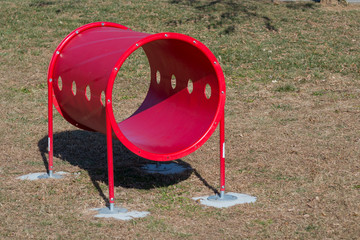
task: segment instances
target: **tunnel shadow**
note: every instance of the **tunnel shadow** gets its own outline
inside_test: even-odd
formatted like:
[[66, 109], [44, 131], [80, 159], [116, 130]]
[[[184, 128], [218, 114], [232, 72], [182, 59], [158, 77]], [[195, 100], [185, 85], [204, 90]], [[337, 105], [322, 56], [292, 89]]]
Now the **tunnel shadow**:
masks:
[[[79, 130], [59, 132], [54, 134], [54, 157], [58, 158], [82, 169], [87, 171], [94, 186], [108, 206], [109, 201], [102, 190], [99, 183], [103, 182], [108, 185], [107, 162], [106, 136], [99, 133]], [[155, 188], [164, 187], [176, 184], [189, 178], [193, 172], [204, 185], [215, 193], [219, 192], [212, 186], [189, 164], [181, 160], [172, 161], [187, 169], [183, 173], [165, 175], [157, 173], [148, 173], [143, 170], [144, 165], [155, 162], [140, 157], [130, 151], [119, 141], [114, 139], [113, 144], [114, 166], [114, 185], [126, 188], [145, 189], [147, 190]], [[40, 152], [46, 169], [48, 169], [48, 153], [47, 149], [48, 139], [46, 135], [38, 143], [38, 147]]]

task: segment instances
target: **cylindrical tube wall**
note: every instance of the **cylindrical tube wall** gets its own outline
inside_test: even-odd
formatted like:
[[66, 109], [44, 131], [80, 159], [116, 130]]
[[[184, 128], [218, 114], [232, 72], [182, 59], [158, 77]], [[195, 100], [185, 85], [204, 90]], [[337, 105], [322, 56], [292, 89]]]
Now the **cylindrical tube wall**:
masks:
[[[101, 95], [106, 93], [106, 101], [110, 101], [109, 115], [114, 134], [123, 144], [135, 153], [148, 159], [161, 161], [172, 160], [189, 154], [197, 149], [210, 137], [220, 120], [220, 113], [224, 107], [225, 101], [225, 84], [223, 74], [218, 62], [211, 52], [200, 42], [190, 37], [181, 34], [173, 33], [148, 34], [132, 31], [121, 25], [110, 23], [93, 23], [74, 30], [59, 46], [55, 52], [49, 68], [49, 75], [54, 81], [54, 105], [66, 120], [78, 127], [87, 130], [106, 133], [106, 121], [105, 104], [101, 100]], [[114, 112], [122, 109], [112, 109], [112, 90], [117, 72], [121, 70], [122, 63], [139, 47], [143, 48], [149, 61], [151, 76], [146, 81], [150, 81], [150, 86], [146, 97], [137, 111], [122, 122], [115, 121]]]

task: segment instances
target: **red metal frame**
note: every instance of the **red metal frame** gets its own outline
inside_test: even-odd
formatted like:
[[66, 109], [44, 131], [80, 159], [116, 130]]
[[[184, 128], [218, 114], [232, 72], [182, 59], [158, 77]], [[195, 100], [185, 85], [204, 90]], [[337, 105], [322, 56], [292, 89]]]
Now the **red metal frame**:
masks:
[[52, 175], [53, 165], [53, 83], [52, 78], [49, 78], [48, 81], [48, 150], [49, 156], [48, 167], [48, 171], [50, 176]]
[[[109, 183], [109, 195], [110, 205], [114, 204], [114, 185], [113, 162], [112, 137], [116, 136], [127, 148], [136, 154], [147, 159], [159, 161], [169, 161], [183, 157], [195, 151], [208, 140], [220, 123], [220, 191], [225, 192], [225, 130], [224, 109], [226, 94], [224, 75], [216, 58], [206, 46], [197, 40], [186, 35], [175, 33], [160, 33], [151, 35], [146, 33], [135, 32], [122, 25], [108, 22], [98, 22], [85, 25], [72, 31], [59, 45], [56, 49], [51, 60], [48, 73], [48, 103], [49, 163], [49, 174], [52, 174], [53, 166], [53, 105], [66, 120], [75, 126], [85, 130], [102, 132], [106, 134], [107, 140], [108, 173]], [[124, 134], [124, 126], [141, 127], [145, 117], [149, 117], [149, 108], [156, 116], [161, 109], [156, 107], [162, 104], [167, 104], [165, 110], [172, 104], [178, 104], [182, 106], [180, 110], [190, 105], [194, 111], [199, 111], [194, 118], [195, 124], [193, 128], [198, 132], [198, 138], [185, 139], [184, 147], [172, 147], [167, 151], [152, 151], [151, 146], [147, 148], [138, 143], [134, 143], [134, 137], [129, 138], [129, 133]], [[117, 74], [125, 60], [140, 47], [144, 49], [150, 62], [152, 74], [149, 92], [143, 104], [132, 116], [120, 123], [116, 122], [112, 102], [113, 87]], [[99, 49], [113, 54], [112, 46], [116, 46], [115, 50], [119, 52], [119, 56], [110, 69], [103, 66], [98, 70], [91, 66], [86, 69], [94, 77], [102, 69], [107, 69], [92, 81], [97, 81], [97, 86], [80, 74], [78, 69], [99, 57], [106, 57], [106, 54], [95, 55], [90, 52], [77, 53], [79, 47], [83, 47], [90, 43], [102, 44], [101, 34], [112, 36], [105, 39], [111, 44], [103, 44]], [[205, 93], [200, 91], [189, 93], [182, 88], [169, 93], [172, 89], [161, 82], [158, 87], [154, 82], [156, 78], [154, 70], [161, 69], [161, 74], [168, 75], [167, 67], [174, 68], [170, 71], [176, 71], [180, 79], [198, 78], [194, 85], [201, 89], [206, 83], [211, 85], [211, 100], [205, 100]], [[67, 79], [70, 72], [79, 85], [79, 92], [83, 91], [84, 85], [91, 86], [97, 97], [100, 91], [105, 88], [105, 108], [100, 103], [100, 97], [96, 102], [88, 100], [87, 102], [76, 94], [71, 95], [69, 91], [70, 87], [68, 79], [63, 92], [54, 84], [62, 73]], [[178, 64], [173, 62], [168, 52], [175, 54]], [[169, 121], [177, 121], [177, 114], [170, 115]], [[159, 60], [158, 51], [162, 52], [164, 60]], [[189, 73], [182, 69], [178, 70], [177, 65], [185, 67]], [[166, 119], [168, 112], [161, 112], [161, 116]], [[78, 117], [85, 112], [86, 118]], [[86, 42], [86, 36], [93, 37]], [[119, 48], [119, 44], [125, 44], [126, 46]], [[184, 56], [184, 52], [188, 52], [189, 56]], [[86, 110], [95, 112], [86, 114]], [[120, 41], [115, 44], [109, 41]], [[201, 121], [203, 116], [208, 120]], [[156, 138], [164, 142], [164, 138]], [[188, 101], [184, 98], [194, 98]], [[183, 124], [192, 124], [192, 122], [186, 122]], [[181, 129], [174, 133], [181, 133]], [[197, 66], [201, 69], [193, 69]], [[108, 76], [107, 80], [102, 76]], [[205, 129], [200, 131], [198, 128]]]
[[[112, 129], [111, 124], [109, 120], [109, 117], [107, 117], [106, 120], [106, 126], [107, 152], [108, 172], [109, 197], [109, 198], [110, 207], [113, 203], [114, 205], [114, 180], [113, 161], [113, 152], [112, 133]], [[106, 113], [108, 116], [108, 111], [110, 104], [111, 103], [107, 101], [106, 106]]]
[[225, 190], [225, 121], [224, 112], [223, 110], [222, 117], [220, 123], [220, 192], [224, 192]]

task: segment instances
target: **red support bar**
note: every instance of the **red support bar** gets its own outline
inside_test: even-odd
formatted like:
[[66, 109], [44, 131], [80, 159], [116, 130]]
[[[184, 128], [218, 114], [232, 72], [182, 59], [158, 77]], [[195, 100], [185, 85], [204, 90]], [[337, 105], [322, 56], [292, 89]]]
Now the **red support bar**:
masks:
[[108, 108], [111, 107], [110, 102], [110, 100], [107, 100], [106, 107], [106, 129], [107, 147], [107, 151], [108, 171], [108, 178], [109, 192], [109, 196], [110, 210], [112, 211], [114, 207], [114, 182], [113, 163], [113, 152], [112, 133], [112, 129], [110, 121], [108, 115]]
[[53, 79], [51, 78], [49, 79], [48, 80], [48, 152], [49, 156], [48, 165], [49, 176], [52, 177], [53, 165]]
[[224, 112], [223, 110], [222, 115], [220, 122], [220, 192], [222, 195], [225, 191], [225, 121]]

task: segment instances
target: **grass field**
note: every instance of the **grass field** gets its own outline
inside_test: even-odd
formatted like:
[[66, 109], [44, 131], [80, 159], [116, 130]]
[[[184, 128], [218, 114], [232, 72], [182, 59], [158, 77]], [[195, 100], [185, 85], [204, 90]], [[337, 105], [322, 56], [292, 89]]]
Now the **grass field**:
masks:
[[[152, 1], [76, 0], [0, 0], [0, 164], [0, 239], [273, 239], [359, 239], [360, 233], [360, 5], [326, 7], [312, 2], [274, 4], [269, 1], [227, 0], [206, 1], [202, 0], [156, 0]], [[218, 131], [196, 152], [179, 160], [180, 164], [191, 166], [193, 170], [181, 175], [172, 176], [144, 175], [139, 168], [147, 161], [129, 152], [119, 143], [115, 142], [115, 197], [118, 204], [132, 210], [152, 212], [148, 217], [124, 222], [115, 220], [94, 218], [91, 208], [102, 207], [107, 203], [106, 142], [103, 135], [75, 129], [55, 112], [54, 171], [66, 171], [72, 173], [63, 180], [21, 181], [15, 178], [28, 173], [45, 171], [47, 156], [47, 68], [54, 50], [63, 38], [78, 26], [95, 21], [109, 21], [119, 23], [138, 31], [153, 33], [171, 31], [189, 35], [204, 43], [215, 55], [223, 68], [227, 85], [226, 122], [227, 190], [256, 196], [258, 200], [253, 204], [239, 205], [226, 209], [203, 207], [190, 198], [212, 194], [214, 188], [218, 189]], [[118, 94], [121, 107], [128, 114], [139, 104], [146, 90], [146, 80], [138, 85], [119, 86], [118, 89], [130, 89]], [[119, 80], [123, 77], [134, 83], [149, 77], [145, 61], [140, 52], [132, 57], [124, 67]]]

